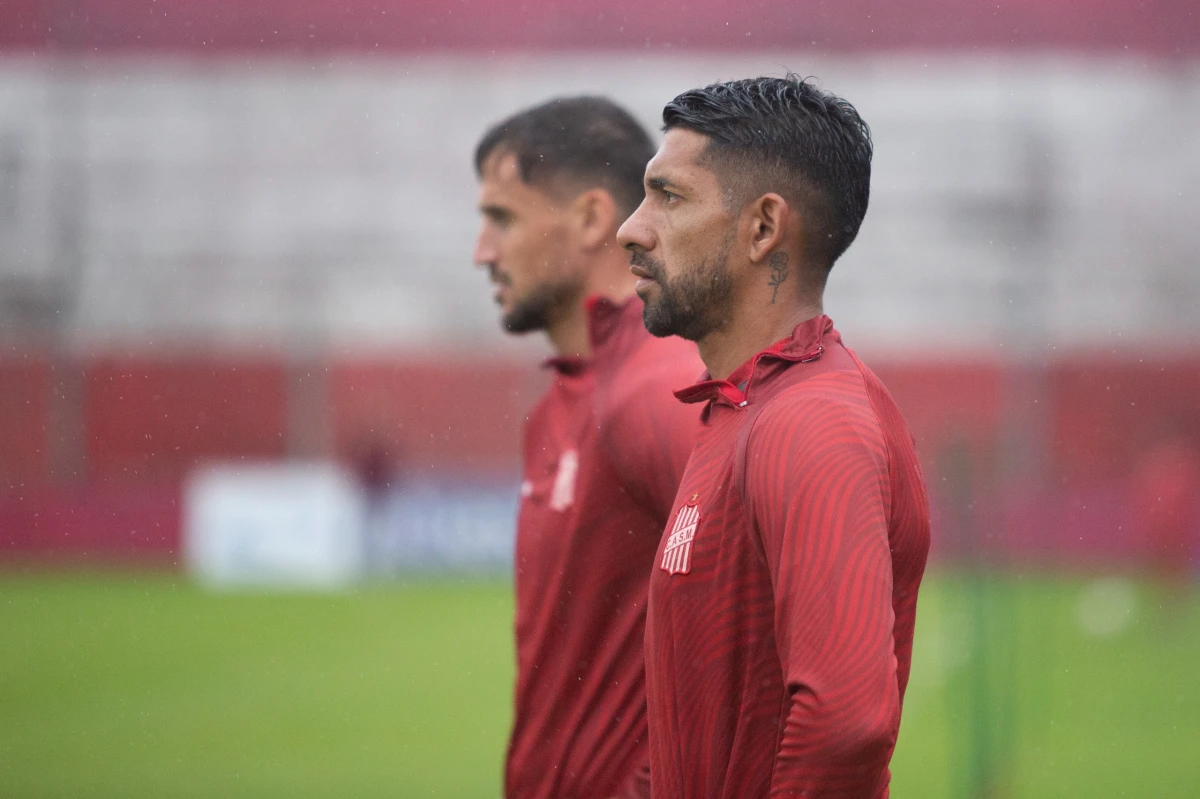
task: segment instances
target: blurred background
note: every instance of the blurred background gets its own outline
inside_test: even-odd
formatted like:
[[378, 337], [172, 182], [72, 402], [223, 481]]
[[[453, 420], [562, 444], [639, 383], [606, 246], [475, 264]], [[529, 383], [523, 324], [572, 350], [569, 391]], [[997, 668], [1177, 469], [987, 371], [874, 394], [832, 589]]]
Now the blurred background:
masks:
[[0, 682], [0, 796], [497, 796], [511, 707], [511, 560], [520, 424], [544, 385], [542, 340], [503, 336], [484, 276], [470, 262], [477, 222], [472, 147], [491, 122], [556, 94], [607, 93], [656, 128], [662, 105], [680, 91], [717, 80], [796, 70], [851, 100], [872, 126], [877, 144], [871, 208], [858, 240], [832, 273], [826, 309], [891, 389], [915, 432], [935, 508], [934, 549], [921, 600], [912, 678], [893, 772], [896, 797], [1193, 796], [1200, 790], [1200, 599], [1200, 218], [1200, 12], [1183, 0], [959, 4], [943, 0], [654, 4], [385, 0], [0, 0]]

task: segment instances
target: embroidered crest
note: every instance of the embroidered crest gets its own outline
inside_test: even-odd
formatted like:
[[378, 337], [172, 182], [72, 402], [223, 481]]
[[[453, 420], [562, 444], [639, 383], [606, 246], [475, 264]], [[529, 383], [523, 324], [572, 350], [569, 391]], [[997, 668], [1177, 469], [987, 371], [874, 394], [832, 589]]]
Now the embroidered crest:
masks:
[[677, 511], [674, 524], [664, 547], [660, 568], [671, 574], [686, 574], [690, 572], [692, 544], [701, 516], [697, 506], [698, 494], [693, 494], [689, 502], [685, 504]]
[[560, 457], [549, 503], [551, 509], [557, 511], [563, 511], [570, 507], [574, 501], [575, 487], [579, 464], [578, 455], [575, 450], [568, 450]]

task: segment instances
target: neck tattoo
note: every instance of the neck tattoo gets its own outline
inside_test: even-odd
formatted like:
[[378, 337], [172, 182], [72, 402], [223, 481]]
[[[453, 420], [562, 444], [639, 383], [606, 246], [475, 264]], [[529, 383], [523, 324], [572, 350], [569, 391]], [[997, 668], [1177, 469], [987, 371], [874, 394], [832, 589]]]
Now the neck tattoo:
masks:
[[771, 276], [768, 284], [774, 289], [771, 301], [775, 305], [779, 287], [789, 276], [788, 254], [784, 252], [776, 252], [771, 255], [770, 260]]

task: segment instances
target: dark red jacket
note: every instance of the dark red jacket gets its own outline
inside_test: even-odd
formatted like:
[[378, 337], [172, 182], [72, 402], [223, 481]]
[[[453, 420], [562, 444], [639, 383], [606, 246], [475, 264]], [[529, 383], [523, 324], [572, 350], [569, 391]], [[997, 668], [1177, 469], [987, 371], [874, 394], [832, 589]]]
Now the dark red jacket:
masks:
[[678, 339], [655, 339], [645, 331], [641, 318], [642, 303], [634, 297], [621, 307], [600, 299], [589, 302], [590, 359], [551, 359], [554, 383], [528, 419], [524, 439], [524, 474], [515, 557], [517, 672], [515, 716], [506, 769], [506, 792], [509, 799], [600, 799], [613, 796], [643, 797], [649, 794], [643, 646], [647, 587], [656, 548], [697, 430], [698, 408], [682, 406], [671, 390], [694, 380], [704, 370], [693, 345]]
[[929, 504], [911, 436], [887, 390], [841, 341], [826, 316], [799, 325], [792, 336], [757, 356], [726, 381], [704, 381], [678, 393], [684, 402], [705, 404], [699, 437], [678, 492], [651, 579], [646, 646], [653, 796], [657, 799], [758, 799], [764, 797], [882, 797], [888, 794], [888, 764], [895, 744], [910, 663], [917, 595], [929, 544]]

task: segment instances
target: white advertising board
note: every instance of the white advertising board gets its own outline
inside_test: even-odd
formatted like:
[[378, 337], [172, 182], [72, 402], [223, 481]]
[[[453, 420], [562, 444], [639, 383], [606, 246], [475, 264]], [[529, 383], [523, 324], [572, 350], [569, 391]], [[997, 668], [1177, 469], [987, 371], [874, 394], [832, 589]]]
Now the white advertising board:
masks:
[[352, 475], [332, 463], [280, 463], [212, 465], [199, 469], [190, 476], [184, 495], [184, 553], [187, 571], [205, 584], [224, 587], [339, 588], [355, 582], [362, 573], [365, 500]]

